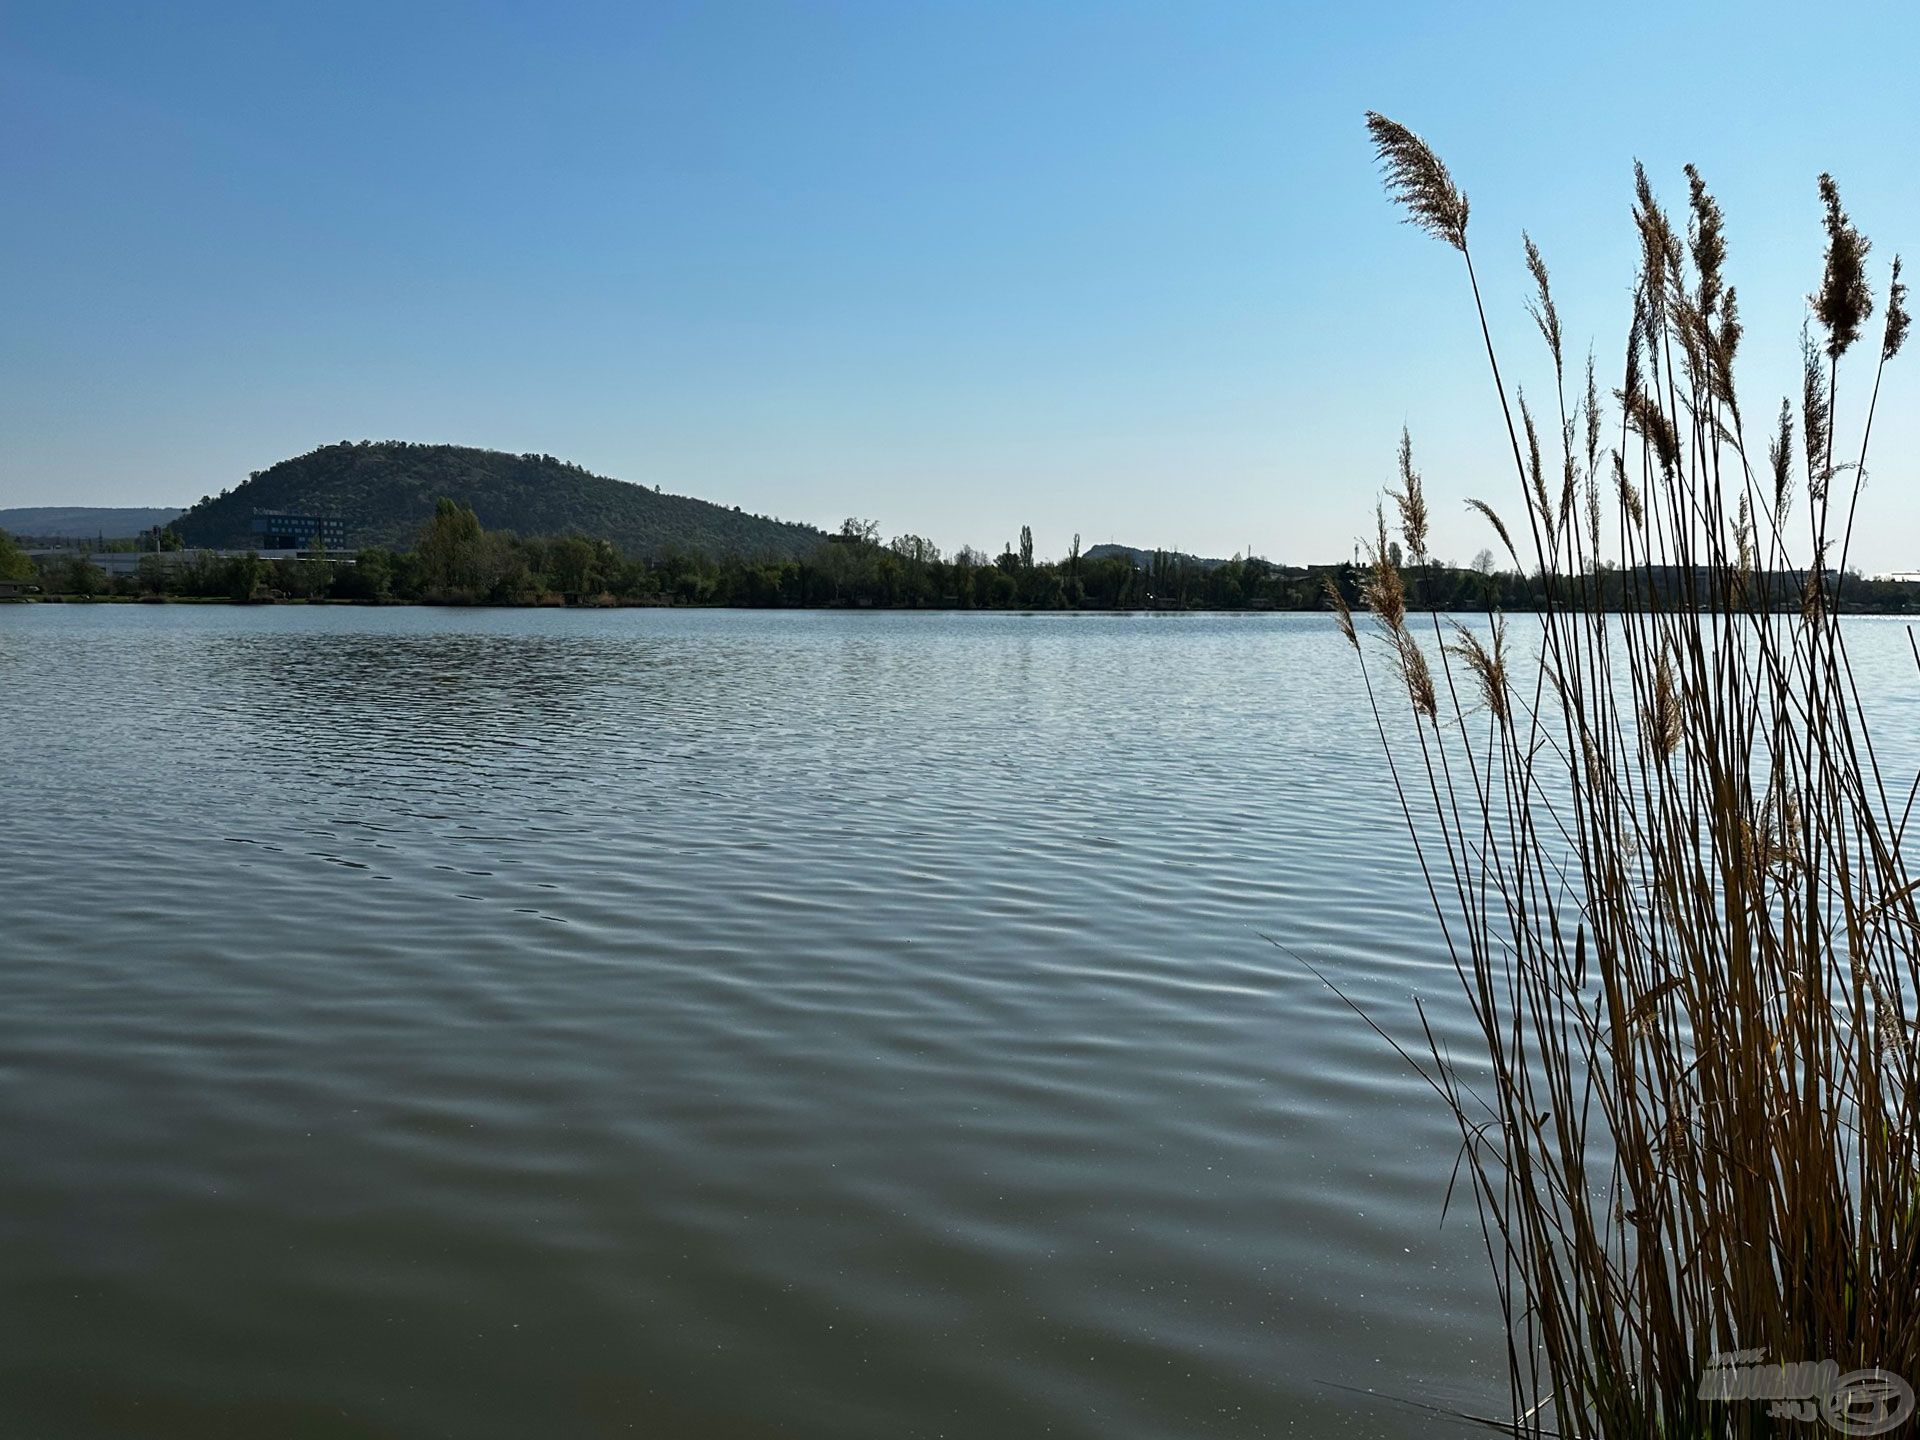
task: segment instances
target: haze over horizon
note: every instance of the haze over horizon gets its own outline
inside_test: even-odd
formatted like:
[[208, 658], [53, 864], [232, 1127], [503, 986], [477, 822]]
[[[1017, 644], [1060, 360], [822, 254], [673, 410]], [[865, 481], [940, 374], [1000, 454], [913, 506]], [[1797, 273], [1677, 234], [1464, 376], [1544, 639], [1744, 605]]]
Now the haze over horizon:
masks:
[[[1435, 506], [1437, 552], [1463, 562], [1491, 539], [1461, 499], [1515, 503], [1515, 486], [1458, 255], [1407, 228], [1382, 195], [1360, 117], [1377, 108], [1425, 133], [1473, 200], [1472, 240], [1503, 360], [1538, 399], [1552, 384], [1523, 305], [1522, 226], [1546, 252], [1573, 350], [1594, 346], [1604, 386], [1618, 371], [1636, 248], [1628, 214], [1635, 157], [1676, 209], [1693, 161], [1724, 206], [1743, 316], [1742, 395], [1756, 422], [1798, 387], [1798, 331], [1822, 253], [1815, 176], [1829, 169], [1867, 236], [1877, 300], [1896, 251], [1920, 260], [1920, 207], [1910, 177], [1920, 112], [1905, 100], [1920, 19], [1895, 6], [1823, 12], [1815, 30], [1785, 4], [1597, 11], [1389, 6], [1359, 16], [1246, 4], [911, 7], [879, 4], [336, 6], [304, 13], [197, 0], [165, 11], [28, 1], [0, 15], [0, 120], [17, 139], [0, 158], [13, 223], [0, 231], [0, 506], [184, 504], [288, 457], [340, 439], [407, 439], [551, 454], [626, 480], [826, 527], [859, 513], [896, 532], [994, 551], [1029, 523], [1043, 554], [1107, 541], [1298, 562], [1342, 558], [1365, 525], [1406, 423]], [[1919, 378], [1905, 355], [1888, 370], [1856, 563], [1867, 570], [1920, 568]], [[1867, 361], [1840, 384], [1840, 435], [1858, 438]]]

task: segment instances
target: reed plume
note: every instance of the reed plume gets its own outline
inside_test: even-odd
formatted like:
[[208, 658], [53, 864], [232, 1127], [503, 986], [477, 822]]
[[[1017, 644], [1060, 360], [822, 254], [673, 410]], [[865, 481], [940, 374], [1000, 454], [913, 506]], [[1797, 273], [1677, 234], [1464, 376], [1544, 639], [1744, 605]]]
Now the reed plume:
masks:
[[1504, 549], [1514, 561], [1516, 566], [1520, 565], [1519, 556], [1507, 527], [1496, 511], [1487, 502], [1470, 497], [1465, 503], [1471, 509], [1482, 515], [1492, 526]]
[[1815, 315], [1827, 333], [1826, 354], [1836, 361], [1853, 345], [1874, 308], [1864, 269], [1871, 243], [1859, 234], [1843, 208], [1836, 183], [1828, 173], [1820, 175], [1818, 185], [1825, 212], [1827, 239], [1825, 268], [1820, 288], [1809, 298]]
[[1369, 550], [1369, 566], [1360, 588], [1362, 600], [1388, 632], [1396, 635], [1405, 629], [1406, 595], [1404, 580], [1392, 555], [1392, 546], [1387, 535], [1384, 509], [1376, 506], [1376, 537]]
[[1775, 437], [1769, 444], [1769, 465], [1773, 478], [1773, 502], [1776, 519], [1785, 512], [1791, 497], [1794, 427], [1791, 401], [1782, 398]]
[[1477, 633], [1454, 621], [1455, 638], [1447, 648], [1450, 653], [1461, 661], [1472, 679], [1483, 706], [1499, 724], [1510, 718], [1505, 644], [1506, 624], [1504, 617], [1496, 617], [1490, 641], [1483, 641]]
[[1413, 467], [1410, 432], [1403, 428], [1398, 460], [1402, 488], [1389, 491], [1390, 497], [1394, 499], [1400, 516], [1402, 533], [1409, 557], [1416, 564], [1424, 562], [1428, 556], [1429, 518], [1421, 476]]
[[1368, 112], [1366, 122], [1389, 194], [1406, 210], [1409, 222], [1464, 252], [1469, 211], [1467, 197], [1458, 190], [1447, 168], [1420, 135], [1376, 112]]
[[1831, 473], [1830, 430], [1831, 421], [1830, 386], [1821, 366], [1819, 349], [1809, 329], [1802, 329], [1802, 401], [1801, 418], [1810, 498], [1817, 502], [1824, 501]]
[[1892, 264], [1882, 351], [1882, 361], [1894, 358], [1902, 347], [1910, 327], [1911, 318], [1906, 306], [1908, 287], [1902, 279], [1902, 260], [1897, 254]]
[[1559, 317], [1551, 293], [1549, 273], [1543, 257], [1531, 236], [1523, 232], [1523, 238], [1527, 267], [1535, 283], [1535, 294], [1528, 302], [1528, 309], [1553, 358], [1557, 373], [1563, 370], [1563, 336]]

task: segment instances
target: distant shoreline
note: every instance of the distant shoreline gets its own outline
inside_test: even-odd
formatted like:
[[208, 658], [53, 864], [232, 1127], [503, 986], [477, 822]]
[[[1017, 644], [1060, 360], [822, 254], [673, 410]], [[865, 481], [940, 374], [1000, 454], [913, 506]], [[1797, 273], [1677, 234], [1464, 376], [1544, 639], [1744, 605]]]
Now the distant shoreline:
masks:
[[[572, 611], [645, 610], [814, 613], [819, 614], [1039, 615], [1112, 616], [1169, 615], [1335, 615], [1327, 606], [1155, 606], [1085, 607], [836, 604], [816, 605], [758, 605], [612, 597], [570, 601], [556, 597], [513, 602], [429, 600], [424, 599], [266, 598], [238, 600], [222, 596], [41, 595], [0, 596], [0, 605], [121, 606], [211, 606], [241, 608], [428, 609], [455, 611], [567, 610]], [[1920, 608], [1842, 605], [1842, 616], [1920, 617]], [[1541, 608], [1483, 607], [1446, 607], [1418, 612], [1442, 615], [1534, 614]], [[1613, 608], [1606, 613], [1643, 613]], [[1785, 606], [1771, 613], [1794, 613]]]

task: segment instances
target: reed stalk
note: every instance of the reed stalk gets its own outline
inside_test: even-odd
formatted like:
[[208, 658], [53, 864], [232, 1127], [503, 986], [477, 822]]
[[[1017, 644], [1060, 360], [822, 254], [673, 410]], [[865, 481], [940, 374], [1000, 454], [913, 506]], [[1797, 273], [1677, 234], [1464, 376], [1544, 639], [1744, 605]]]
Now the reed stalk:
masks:
[[[1791, 401], [1758, 456], [1751, 449], [1733, 378], [1742, 333], [1720, 206], [1690, 166], [1686, 218], [1676, 225], [1636, 166], [1639, 273], [1617, 389], [1604, 401], [1589, 359], [1583, 385], [1570, 379], [1547, 264], [1530, 238], [1524, 248], [1554, 392], [1545, 442], [1532, 405], [1501, 371], [1468, 243], [1468, 202], [1435, 152], [1407, 127], [1373, 113], [1367, 122], [1388, 189], [1412, 222], [1461, 254], [1519, 490], [1520, 525], [1476, 500], [1516, 566], [1535, 576], [1538, 650], [1518, 661], [1503, 618], [1484, 631], [1423, 616], [1379, 514], [1363, 594], [1373, 627], [1338, 616], [1362, 661], [1380, 735], [1479, 1043], [1472, 1056], [1449, 1055], [1429, 1027], [1414, 1051], [1455, 1120], [1509, 1338], [1510, 1432], [1524, 1436], [1671, 1437], [1805, 1433], [1765, 1401], [1703, 1397], [1703, 1378], [1716, 1352], [1760, 1352], [1762, 1368], [1833, 1359], [1841, 1373], [1876, 1369], [1920, 1386], [1920, 888], [1903, 853], [1916, 795], [1884, 779], [1849, 662], [1830, 547], [1847, 548], [1867, 461], [1870, 410], [1855, 461], [1837, 469], [1833, 418], [1845, 361], [1873, 313], [1864, 240], [1822, 175], [1827, 266], [1810, 304], [1797, 462]], [[1408, 557], [1428, 553], [1425, 491], [1404, 436], [1394, 508]], [[1905, 291], [1896, 260], [1870, 394], [1906, 335]], [[1870, 1404], [1861, 1388], [1812, 1398], [1830, 1424], [1868, 1424]], [[1605, 614], [1595, 580], [1604, 561], [1625, 579], [1626, 614]], [[1382, 648], [1392, 684], [1370, 673]]]

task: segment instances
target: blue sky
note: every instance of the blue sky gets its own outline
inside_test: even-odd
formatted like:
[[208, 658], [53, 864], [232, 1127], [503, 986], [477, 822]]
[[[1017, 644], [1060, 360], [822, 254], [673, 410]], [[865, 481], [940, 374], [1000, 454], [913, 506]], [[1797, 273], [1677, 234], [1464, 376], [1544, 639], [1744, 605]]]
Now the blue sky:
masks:
[[[1799, 320], [1821, 262], [1815, 175], [1830, 168], [1874, 249], [1876, 288], [1895, 249], [1920, 257], [1913, 7], [1368, 5], [1003, 3], [104, 5], [0, 3], [0, 504], [185, 502], [322, 442], [363, 437], [441, 440], [560, 455], [604, 473], [819, 524], [870, 514], [884, 529], [995, 549], [1028, 522], [1043, 554], [1107, 540], [1300, 561], [1347, 555], [1408, 425], [1439, 511], [1438, 550], [1463, 561], [1488, 540], [1459, 499], [1514, 496], [1457, 255], [1401, 225], [1380, 196], [1360, 118], [1376, 107], [1428, 134], [1474, 200], [1472, 238], [1509, 366], [1544, 398], [1548, 379], [1523, 310], [1522, 226], [1547, 252], [1570, 334], [1616, 373], [1634, 259], [1627, 204], [1636, 156], [1676, 207], [1692, 159], [1723, 201], [1749, 334], [1743, 368], [1748, 410], [1766, 416], [1796, 379]], [[1868, 569], [1920, 567], [1919, 352], [1888, 373], [1859, 559]], [[1840, 419], [1857, 425], [1858, 373]]]

